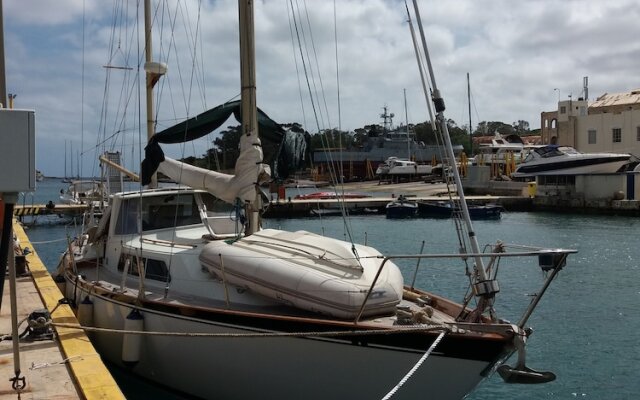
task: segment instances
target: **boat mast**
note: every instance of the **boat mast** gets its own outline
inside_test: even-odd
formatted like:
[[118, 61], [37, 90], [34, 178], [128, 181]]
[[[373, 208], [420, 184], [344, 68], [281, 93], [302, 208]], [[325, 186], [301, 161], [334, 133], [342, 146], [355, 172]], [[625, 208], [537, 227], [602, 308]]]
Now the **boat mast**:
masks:
[[[257, 116], [255, 61], [254, 13], [253, 4], [253, 0], [239, 0], [239, 21], [240, 53], [241, 79], [241, 112], [242, 116], [241, 129], [241, 134], [252, 139], [250, 145], [259, 147]], [[262, 201], [259, 188], [256, 191], [255, 201], [247, 203], [248, 224], [244, 233], [249, 235], [259, 230], [260, 226], [259, 209], [260, 211]], [[256, 175], [256, 186], [258, 178]]]
[[[152, 61], [151, 8], [150, 0], [144, 0], [144, 7], [145, 29], [145, 62], [144, 66], [146, 81], [146, 104], [147, 126], [147, 140], [151, 139], [155, 133], [155, 123], [153, 93], [153, 88], [161, 76], [165, 74], [167, 70], [166, 64]], [[151, 183], [148, 185], [151, 189], [157, 187], [157, 176], [155, 172], [151, 178]]]
[[411, 155], [410, 138], [409, 134], [408, 117], [407, 105], [406, 94], [406, 87], [403, 91], [404, 98], [405, 118], [407, 142], [408, 157], [406, 158], [411, 161]]
[[[444, 101], [437, 87], [423, 29], [417, 1], [413, 0], [414, 9], [421, 37], [429, 74], [433, 87], [432, 99], [436, 113], [436, 118], [442, 131], [445, 143], [445, 148], [451, 170], [453, 173], [457, 191], [460, 201], [460, 205], [464, 221], [467, 228], [467, 233], [473, 254], [480, 254], [480, 250], [470, 217], [469, 210], [466, 202], [459, 172], [456, 166], [454, 153], [444, 113], [445, 107]], [[488, 280], [487, 273], [481, 256], [477, 255], [474, 258], [478, 275], [478, 283], [482, 283]]]
[[468, 102], [469, 122], [469, 132], [470, 148], [470, 152], [469, 156], [473, 156], [473, 148], [472, 131], [471, 110], [470, 89], [470, 79], [468, 71], [467, 73], [467, 80], [468, 98]]
[[[147, 126], [147, 139], [151, 139], [155, 132], [154, 125], [154, 115], [153, 106], [154, 106], [152, 89], [154, 88], [151, 82], [150, 72], [146, 70], [146, 104]], [[144, 5], [145, 31], [145, 66], [152, 61], [152, 46], [151, 23], [151, 11], [150, 0], [145, 0]]]
[[71, 180], [73, 180], [74, 169], [73, 156], [73, 145], [71, 140], [70, 143], [70, 173], [69, 175]]
[[[154, 123], [155, 117], [154, 118], [153, 85], [151, 82], [151, 73], [147, 70], [145, 75], [146, 83], [146, 105], [147, 127], [147, 139], [149, 140], [155, 133]], [[152, 60], [152, 47], [151, 24], [151, 9], [150, 0], [145, 0], [144, 5], [145, 31], [145, 68]], [[157, 175], [155, 172], [151, 179], [149, 186], [151, 188], [157, 187]]]

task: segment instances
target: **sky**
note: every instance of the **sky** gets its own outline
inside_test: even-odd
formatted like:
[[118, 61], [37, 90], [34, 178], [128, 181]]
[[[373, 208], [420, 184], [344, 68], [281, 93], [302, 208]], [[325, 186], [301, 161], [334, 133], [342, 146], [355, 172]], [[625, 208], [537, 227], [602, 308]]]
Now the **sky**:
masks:
[[[481, 121], [528, 121], [532, 129], [540, 127], [540, 113], [557, 109], [557, 100], [583, 96], [583, 77], [588, 76], [590, 101], [605, 93], [626, 92], [640, 87], [638, 64], [640, 57], [640, 7], [635, 0], [541, 0], [519, 1], [497, 0], [418, 1], [435, 78], [447, 106], [444, 116], [468, 127], [467, 72], [470, 77], [472, 127]], [[64, 176], [66, 152], [69, 173], [72, 153], [75, 172], [80, 161], [83, 176], [99, 176], [97, 154], [105, 149], [122, 152], [124, 165], [136, 171], [146, 139], [143, 86], [138, 85], [144, 42], [133, 21], [142, 18], [135, 1], [73, 0], [10, 0], [3, 3], [7, 92], [16, 95], [14, 107], [36, 110], [36, 166], [47, 176]], [[311, 132], [329, 128], [349, 130], [380, 122], [384, 106], [395, 114], [394, 124], [423, 122], [429, 119], [403, 0], [271, 0], [255, 2], [257, 92], [258, 106], [277, 122], [300, 122]], [[155, 87], [158, 131], [240, 95], [237, 1], [167, 0], [153, 2], [153, 59], [168, 64], [168, 72]], [[187, 145], [163, 145], [166, 153], [174, 157], [204, 154], [217, 133]], [[104, 68], [105, 64], [129, 69]]]

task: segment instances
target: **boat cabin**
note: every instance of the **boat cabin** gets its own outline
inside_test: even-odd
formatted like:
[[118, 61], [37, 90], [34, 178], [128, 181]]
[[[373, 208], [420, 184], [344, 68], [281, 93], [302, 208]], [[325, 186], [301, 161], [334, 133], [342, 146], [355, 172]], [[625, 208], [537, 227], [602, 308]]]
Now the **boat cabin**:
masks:
[[238, 219], [234, 207], [224, 202], [207, 192], [183, 188], [176, 189], [159, 189], [155, 191], [122, 193], [112, 196], [112, 212], [115, 217], [113, 226], [110, 231], [110, 236], [121, 236], [176, 228], [202, 226], [215, 238], [236, 237], [242, 228], [236, 223]]

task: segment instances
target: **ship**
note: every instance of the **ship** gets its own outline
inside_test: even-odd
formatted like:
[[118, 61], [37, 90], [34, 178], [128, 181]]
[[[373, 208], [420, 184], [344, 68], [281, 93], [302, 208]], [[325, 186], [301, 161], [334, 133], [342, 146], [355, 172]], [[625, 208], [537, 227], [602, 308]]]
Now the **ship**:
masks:
[[[441, 162], [441, 146], [435, 145], [428, 145], [421, 141], [416, 141], [416, 134], [412, 129], [408, 129], [409, 125], [393, 126], [394, 113], [390, 113], [385, 105], [380, 116], [383, 120], [383, 128], [381, 133], [376, 136], [368, 137], [360, 148], [352, 149], [318, 149], [313, 152], [313, 162], [318, 174], [318, 178], [329, 179], [328, 172], [332, 170], [341, 171], [344, 181], [353, 181], [377, 179], [376, 169], [392, 157], [411, 160], [419, 164], [432, 164], [434, 157], [437, 163]], [[459, 155], [463, 150], [463, 145], [454, 145], [454, 154]]]

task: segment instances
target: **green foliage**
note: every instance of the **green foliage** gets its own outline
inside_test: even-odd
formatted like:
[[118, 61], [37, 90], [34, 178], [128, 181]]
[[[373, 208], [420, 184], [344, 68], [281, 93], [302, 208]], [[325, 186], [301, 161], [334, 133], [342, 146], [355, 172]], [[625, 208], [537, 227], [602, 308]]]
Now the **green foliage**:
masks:
[[[209, 149], [201, 158], [189, 157], [181, 161], [203, 168], [228, 170], [233, 168], [239, 155], [239, 143], [241, 132], [241, 125], [229, 126], [217, 136], [213, 142], [213, 148]], [[383, 133], [383, 127], [377, 123], [356, 129], [352, 132], [342, 131], [335, 129], [328, 129], [316, 134], [310, 135], [310, 151], [341, 148], [347, 150], [361, 148], [369, 139], [377, 137]], [[481, 121], [473, 133], [474, 136], [493, 135], [497, 130], [501, 135], [516, 134], [525, 136], [531, 134], [528, 121], [519, 120], [511, 125], [497, 121]], [[460, 127], [450, 118], [447, 124], [452, 143], [456, 145], [463, 145], [465, 152], [470, 155], [470, 140], [467, 126]], [[424, 122], [411, 126], [416, 134], [416, 140], [427, 145], [434, 145], [441, 144], [432, 129], [430, 122]], [[278, 144], [263, 144], [264, 154], [276, 154]], [[304, 132], [303, 127], [297, 123], [288, 123], [283, 126], [299, 132]], [[265, 162], [269, 163], [273, 160], [265, 159]]]

